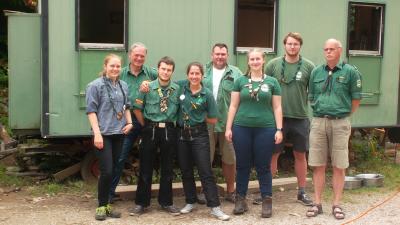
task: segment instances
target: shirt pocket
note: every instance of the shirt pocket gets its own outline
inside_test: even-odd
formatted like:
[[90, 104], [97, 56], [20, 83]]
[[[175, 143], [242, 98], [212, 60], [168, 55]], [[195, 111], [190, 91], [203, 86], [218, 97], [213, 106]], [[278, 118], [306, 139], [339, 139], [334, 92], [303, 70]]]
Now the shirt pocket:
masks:
[[322, 77], [321, 78], [317, 78], [313, 79], [314, 92], [317, 93], [321, 93], [325, 90], [322, 90], [326, 87], [324, 87], [326, 82], [326, 79]]
[[148, 98], [150, 99], [146, 99], [145, 108], [147, 113], [150, 114], [156, 114], [160, 113], [160, 102], [158, 98]]
[[349, 88], [349, 78], [346, 76], [339, 76], [335, 78], [334, 84], [334, 88], [335, 92], [340, 93], [344, 93], [348, 92]]
[[232, 77], [226, 77], [228, 78], [224, 78], [222, 81], [222, 87], [225, 91], [230, 92], [233, 90], [234, 85], [234, 81]]

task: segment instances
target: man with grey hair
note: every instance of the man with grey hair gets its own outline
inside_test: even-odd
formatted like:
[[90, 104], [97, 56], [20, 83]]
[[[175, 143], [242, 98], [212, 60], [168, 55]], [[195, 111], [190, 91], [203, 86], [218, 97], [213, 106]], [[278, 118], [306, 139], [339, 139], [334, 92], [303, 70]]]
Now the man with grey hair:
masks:
[[339, 60], [343, 49], [340, 41], [333, 39], [329, 39], [325, 42], [324, 53], [326, 63], [317, 67], [312, 71], [309, 83], [309, 91], [308, 98], [311, 104], [313, 111], [313, 118], [311, 124], [310, 138], [309, 165], [313, 167], [314, 201], [313, 205], [306, 213], [307, 217], [314, 217], [323, 212], [321, 202], [321, 197], [325, 183], [325, 172], [328, 159], [330, 156], [333, 173], [332, 181], [333, 191], [333, 198], [332, 215], [337, 219], [344, 219], [345, 215], [340, 205], [344, 185], [345, 173], [345, 169], [349, 166], [348, 153], [348, 142], [351, 131], [350, 115], [358, 109], [361, 98], [361, 75], [355, 67]]
[[[143, 43], [137, 42], [132, 44], [130, 48], [128, 53], [128, 57], [130, 61], [128, 66], [124, 67], [121, 71], [120, 75], [120, 79], [124, 81], [128, 84], [129, 94], [129, 99], [133, 104], [138, 96], [139, 92], [139, 87], [143, 81], [151, 81], [157, 79], [157, 70], [148, 66], [144, 65], [147, 54], [147, 48]], [[133, 127], [129, 133], [125, 136], [121, 153], [118, 163], [114, 166], [112, 183], [110, 191], [110, 203], [118, 197], [115, 193], [116, 186], [118, 185], [124, 166], [125, 162], [128, 157], [131, 150], [142, 129], [141, 125], [136, 118], [134, 113], [131, 112]]]

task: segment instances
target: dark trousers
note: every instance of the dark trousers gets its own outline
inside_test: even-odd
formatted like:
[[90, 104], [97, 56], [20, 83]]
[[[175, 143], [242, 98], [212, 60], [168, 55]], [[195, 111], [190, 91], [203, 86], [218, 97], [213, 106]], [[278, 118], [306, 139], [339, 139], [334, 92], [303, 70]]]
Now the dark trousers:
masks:
[[139, 155], [140, 161], [140, 171], [136, 195], [135, 204], [145, 207], [150, 206], [151, 194], [151, 188], [154, 163], [158, 148], [160, 151], [160, 166], [161, 172], [160, 183], [160, 187], [158, 195], [158, 201], [160, 205], [165, 206], [173, 205], [172, 191], [173, 169], [173, 161], [176, 145], [176, 128], [172, 127], [160, 128], [155, 128], [148, 126], [142, 130], [142, 142], [140, 145], [140, 151]]
[[195, 183], [193, 167], [196, 166], [198, 171], [203, 189], [207, 202], [207, 207], [216, 207], [220, 205], [216, 183], [211, 167], [210, 158], [210, 148], [209, 137], [206, 124], [202, 127], [191, 129], [191, 135], [188, 134], [188, 130], [180, 129], [178, 133], [178, 158], [181, 171], [186, 203], [191, 204], [195, 203], [197, 200], [196, 188]]
[[259, 183], [260, 192], [262, 197], [268, 196], [272, 196], [272, 178], [270, 168], [272, 153], [275, 145], [274, 142], [274, 137], [276, 132], [276, 128], [269, 128], [247, 127], [234, 125], [232, 131], [233, 135], [232, 138], [236, 156], [236, 170], [237, 174], [236, 181], [237, 193], [241, 196], [246, 196], [247, 192], [250, 172], [252, 167], [255, 166]]
[[119, 158], [121, 152], [123, 140], [123, 134], [119, 135], [103, 135], [103, 149], [96, 149], [95, 152], [99, 162], [100, 176], [98, 182], [98, 197], [99, 207], [107, 205], [109, 202], [109, 192], [111, 185], [113, 174], [113, 167], [117, 162]]
[[142, 127], [138, 121], [137, 120], [133, 113], [132, 115], [132, 119], [133, 127], [129, 133], [125, 135], [124, 136], [124, 137], [121, 154], [114, 168], [111, 187], [110, 189], [110, 193], [109, 194], [111, 199], [115, 194], [115, 190], [118, 184], [124, 168], [126, 160], [127, 160], [135, 142], [141, 133]]

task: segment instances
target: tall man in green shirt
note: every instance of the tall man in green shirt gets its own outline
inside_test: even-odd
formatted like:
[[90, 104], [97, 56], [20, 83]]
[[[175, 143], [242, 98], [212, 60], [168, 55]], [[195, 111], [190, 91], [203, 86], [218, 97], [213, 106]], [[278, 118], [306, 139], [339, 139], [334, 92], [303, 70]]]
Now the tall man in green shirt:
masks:
[[135, 201], [136, 207], [131, 211], [131, 215], [136, 215], [144, 213], [146, 207], [150, 206], [152, 178], [155, 159], [158, 148], [160, 153], [160, 187], [158, 197], [158, 202], [163, 210], [173, 215], [180, 215], [179, 211], [173, 204], [172, 188], [173, 170], [173, 161], [177, 140], [177, 131], [175, 127], [179, 105], [179, 86], [170, 80], [175, 67], [174, 61], [169, 57], [163, 57], [158, 63], [158, 79], [153, 81], [148, 84], [149, 91], [146, 93], [140, 92], [133, 103], [135, 116], [139, 122], [143, 127], [139, 156], [140, 160], [140, 168], [138, 184]]
[[[293, 144], [293, 153], [295, 160], [295, 169], [298, 185], [298, 190], [297, 201], [305, 205], [311, 205], [312, 201], [305, 192], [307, 168], [306, 154], [309, 144], [309, 121], [308, 114], [307, 93], [309, 78], [314, 66], [312, 62], [300, 55], [300, 50], [303, 43], [303, 39], [299, 33], [291, 32], [285, 36], [283, 40], [285, 55], [274, 59], [269, 62], [266, 67], [266, 74], [274, 77], [279, 81], [282, 91], [283, 127], [283, 133], [284, 141], [280, 144], [276, 145], [271, 161], [271, 172], [274, 176], [277, 171], [277, 163], [280, 153], [284, 150], [285, 143], [289, 142]], [[261, 202], [256, 198], [255, 203]]]
[[[147, 48], [143, 43], [137, 42], [132, 44], [129, 50], [128, 55], [129, 61], [129, 65], [122, 69], [120, 75], [120, 79], [124, 81], [128, 84], [129, 94], [129, 99], [132, 104], [137, 97], [139, 93], [139, 88], [140, 84], [144, 81], [149, 81], [157, 79], [157, 70], [148, 66], [144, 65], [147, 54]], [[131, 112], [133, 127], [129, 133], [125, 136], [120, 157], [117, 163], [114, 168], [112, 183], [110, 191], [110, 200], [113, 201], [116, 196], [115, 191], [118, 184], [126, 161], [129, 155], [136, 140], [140, 134], [142, 127], [136, 118], [132, 111]]]
[[351, 131], [351, 125], [349, 117], [359, 107], [361, 96], [361, 75], [357, 69], [351, 65], [347, 64], [340, 60], [342, 49], [341, 43], [335, 39], [328, 39], [325, 43], [324, 52], [326, 63], [315, 68], [312, 72], [310, 79], [308, 97], [313, 110], [313, 117], [311, 125], [310, 142], [309, 165], [313, 167], [314, 199], [314, 205], [305, 213], [309, 217], [314, 217], [322, 213], [321, 197], [325, 183], [325, 171], [327, 163], [327, 158], [330, 157], [333, 170], [332, 184], [333, 188], [333, 197], [332, 215], [337, 219], [344, 219], [345, 215], [339, 204], [343, 191], [345, 175], [345, 169], [349, 166], [348, 153], [348, 142]]
[[226, 44], [222, 43], [217, 43], [212, 47], [211, 59], [213, 60], [206, 65], [206, 71], [203, 79], [203, 83], [205, 87], [212, 91], [212, 92], [217, 104], [218, 114], [218, 120], [216, 124], [211, 126], [209, 130], [210, 142], [210, 154], [211, 162], [213, 161], [217, 143], [222, 157], [222, 170], [227, 186], [227, 192], [224, 199], [231, 202], [234, 202], [235, 180], [235, 170], [236, 172], [235, 163], [235, 154], [232, 143], [227, 142], [225, 139], [225, 129], [228, 109], [229, 109], [231, 93], [233, 89], [234, 80], [242, 76], [242, 72], [238, 68], [228, 64], [227, 62], [228, 58], [228, 48]]

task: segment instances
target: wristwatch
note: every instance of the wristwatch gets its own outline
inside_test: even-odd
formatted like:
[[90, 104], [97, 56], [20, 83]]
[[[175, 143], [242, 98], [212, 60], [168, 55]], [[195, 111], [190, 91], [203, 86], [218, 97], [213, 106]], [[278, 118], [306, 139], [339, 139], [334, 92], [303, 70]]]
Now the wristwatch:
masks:
[[283, 129], [284, 128], [277, 128], [276, 131], [281, 131], [282, 133]]

